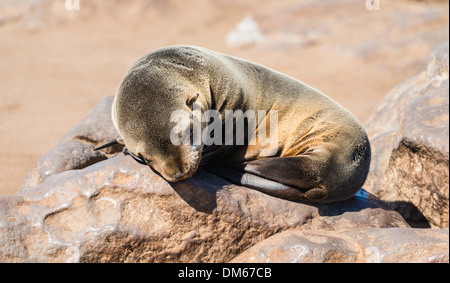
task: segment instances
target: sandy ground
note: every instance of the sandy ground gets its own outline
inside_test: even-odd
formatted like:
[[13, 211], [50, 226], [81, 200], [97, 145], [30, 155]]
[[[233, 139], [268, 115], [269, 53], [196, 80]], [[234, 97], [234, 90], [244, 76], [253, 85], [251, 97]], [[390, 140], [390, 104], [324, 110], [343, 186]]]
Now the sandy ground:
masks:
[[[0, 196], [14, 194], [38, 158], [53, 147], [63, 135], [79, 122], [104, 96], [114, 94], [120, 80], [132, 63], [144, 54], [158, 47], [175, 44], [197, 45], [254, 61], [299, 79], [321, 90], [353, 112], [364, 123], [375, 106], [394, 85], [424, 69], [427, 55], [433, 46], [448, 38], [448, 2], [392, 0], [381, 0], [380, 11], [367, 11], [363, 1], [350, 0], [340, 1], [293, 1], [261, 0], [257, 1], [197, 0], [184, 1], [138, 0], [126, 1], [114, 0], [80, 0], [80, 11], [67, 11], [62, 1], [44, 0], [41, 8], [23, 9], [31, 0], [14, 1], [24, 6], [19, 6], [8, 0], [0, 0]], [[227, 35], [247, 16], [252, 17], [264, 39], [249, 44], [233, 46], [226, 42]]]

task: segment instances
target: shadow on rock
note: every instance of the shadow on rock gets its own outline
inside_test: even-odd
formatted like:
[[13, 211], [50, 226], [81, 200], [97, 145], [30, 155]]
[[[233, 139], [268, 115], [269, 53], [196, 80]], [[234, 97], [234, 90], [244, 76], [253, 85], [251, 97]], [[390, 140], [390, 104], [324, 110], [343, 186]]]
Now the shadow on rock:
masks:
[[430, 223], [425, 216], [416, 205], [411, 202], [407, 201], [393, 201], [388, 203], [392, 208], [403, 216], [408, 224], [413, 228], [432, 228]]
[[217, 206], [217, 192], [230, 183], [220, 178], [199, 169], [194, 175], [193, 177], [176, 183], [170, 183], [175, 192], [188, 204], [197, 211], [211, 214]]
[[332, 203], [313, 205], [319, 209], [319, 214], [322, 216], [337, 216], [347, 212], [358, 212], [368, 208], [379, 208], [390, 211], [394, 210], [390, 206], [379, 199], [373, 195], [369, 193], [363, 189], [360, 189], [354, 196], [346, 200]]

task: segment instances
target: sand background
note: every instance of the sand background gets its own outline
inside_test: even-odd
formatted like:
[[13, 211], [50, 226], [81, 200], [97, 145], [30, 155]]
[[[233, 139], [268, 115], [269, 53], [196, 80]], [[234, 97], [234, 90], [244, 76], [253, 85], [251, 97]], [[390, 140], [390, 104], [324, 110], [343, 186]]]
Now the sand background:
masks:
[[[378, 102], [398, 83], [424, 69], [427, 55], [436, 44], [448, 39], [448, 1], [381, 0], [380, 11], [368, 11], [363, 0], [306, 0], [302, 1], [282, 0], [239, 1], [235, 0], [191, 0], [187, 1], [137, 0], [80, 0], [80, 11], [66, 9], [64, 0], [0, 0], [0, 196], [14, 194], [39, 157], [56, 145], [59, 139], [74, 126], [107, 95], [112, 95], [129, 67], [142, 55], [164, 45], [183, 44], [197, 45], [257, 62], [301, 80], [319, 89], [354, 113], [361, 122], [365, 122]], [[240, 41], [231, 41], [230, 33], [243, 37]], [[246, 18], [246, 24], [238, 26]]]

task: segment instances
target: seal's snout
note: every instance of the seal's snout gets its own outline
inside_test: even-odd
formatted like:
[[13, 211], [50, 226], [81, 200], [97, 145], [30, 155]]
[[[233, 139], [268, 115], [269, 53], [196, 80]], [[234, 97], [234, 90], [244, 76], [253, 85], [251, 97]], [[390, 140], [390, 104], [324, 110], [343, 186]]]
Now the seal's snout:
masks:
[[186, 178], [186, 174], [182, 174], [181, 172], [178, 172], [176, 173], [172, 176], [169, 178], [168, 178], [170, 182], [177, 182], [182, 180]]
[[172, 182], [177, 182], [186, 179], [190, 177], [190, 175], [181, 168], [179, 168], [174, 164], [169, 164], [165, 163], [159, 171], [156, 167], [158, 166], [155, 166], [155, 168], [167, 181]]

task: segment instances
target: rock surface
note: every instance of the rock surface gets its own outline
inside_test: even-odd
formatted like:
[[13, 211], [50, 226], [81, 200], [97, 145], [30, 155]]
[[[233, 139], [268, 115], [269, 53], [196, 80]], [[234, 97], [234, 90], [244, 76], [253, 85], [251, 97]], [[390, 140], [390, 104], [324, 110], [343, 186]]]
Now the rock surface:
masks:
[[17, 196], [0, 198], [0, 261], [5, 262], [227, 262], [249, 247], [283, 230], [298, 227], [311, 230], [343, 230], [362, 227], [409, 227], [397, 212], [387, 209], [384, 204], [372, 196], [362, 191], [355, 197], [344, 202], [328, 205], [314, 206], [277, 199], [247, 188], [236, 186], [201, 170], [192, 178], [181, 183], [171, 185], [151, 171], [150, 167], [139, 165], [131, 157], [120, 155], [80, 170], [71, 170], [49, 177], [43, 184], [29, 189]]
[[427, 70], [413, 78], [406, 80], [391, 91], [380, 104], [372, 116], [367, 126], [367, 130], [372, 143], [372, 165], [365, 187], [400, 212], [410, 222], [422, 222], [417, 225], [429, 225], [433, 227], [449, 227], [449, 44], [446, 42], [436, 47], [429, 56]]
[[449, 253], [444, 251], [448, 248], [448, 229], [433, 230], [428, 229], [395, 228], [387, 229], [371, 228], [373, 229], [356, 229], [336, 232], [291, 230], [279, 233], [255, 245], [231, 261], [235, 263], [244, 262], [269, 263], [300, 263], [304, 262], [319, 263], [333, 262], [346, 263], [408, 263], [419, 262], [424, 263], [449, 262]]

